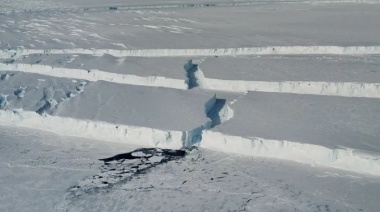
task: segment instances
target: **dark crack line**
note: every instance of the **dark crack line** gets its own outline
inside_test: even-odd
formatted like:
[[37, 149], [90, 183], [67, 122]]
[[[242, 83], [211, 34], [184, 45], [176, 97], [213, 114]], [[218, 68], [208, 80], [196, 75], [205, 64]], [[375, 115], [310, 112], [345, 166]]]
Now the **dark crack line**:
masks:
[[215, 103], [212, 109], [208, 112], [207, 117], [211, 120], [211, 124], [210, 129], [214, 128], [216, 126], [221, 124], [222, 123], [220, 115], [220, 111], [225, 107], [226, 103], [226, 99], [216, 99]]
[[198, 65], [193, 63], [192, 59], [191, 61], [190, 59], [184, 66], [184, 68], [186, 72], [188, 89], [192, 89], [199, 86], [197, 76], [196, 78], [196, 73], [198, 70]]

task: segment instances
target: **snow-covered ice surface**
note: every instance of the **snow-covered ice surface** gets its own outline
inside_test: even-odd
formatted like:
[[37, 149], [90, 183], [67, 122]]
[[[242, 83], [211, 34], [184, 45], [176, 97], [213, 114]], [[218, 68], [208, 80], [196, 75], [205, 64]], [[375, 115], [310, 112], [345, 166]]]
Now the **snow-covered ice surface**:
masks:
[[143, 77], [156, 76], [160, 76], [170, 78], [181, 79], [185, 80], [186, 76], [185, 73], [186, 71], [184, 67], [187, 62], [186, 58], [147, 58], [141, 57], [137, 58], [125, 57], [114, 57], [110, 55], [97, 56], [89, 55], [31, 55], [14, 62], [18, 64], [36, 64], [48, 66], [53, 66], [57, 68], [92, 70], [98, 70], [111, 73], [135, 75]]
[[147, 1], [53, 0], [0, 0], [0, 139], [1, 179], [0, 211], [21, 211], [28, 207], [32, 211], [247, 211], [378, 211], [380, 164], [380, 39], [380, 4], [379, 0], [277, 1], [197, 1], [178, 0]]
[[[177, 148], [194, 143], [202, 129], [212, 124], [213, 120], [208, 114], [213, 111], [217, 100], [214, 93], [207, 91], [199, 90], [187, 91], [178, 89], [156, 88], [144, 86], [120, 85], [121, 84], [101, 81], [89, 83], [85, 81], [64, 78], [48, 77], [40, 74], [4, 72], [1, 76], [0, 86], [1, 90], [1, 96], [0, 125], [8, 125], [30, 127], [37, 129], [42, 129], [64, 135], [70, 134], [75, 136], [96, 138], [107, 141], [115, 141], [154, 146]], [[197, 132], [194, 136], [193, 131]]]
[[220, 91], [239, 92], [255, 91], [304, 94], [325, 95], [352, 97], [363, 97], [380, 98], [380, 90], [378, 62], [378, 56], [365, 57], [361, 56], [311, 56], [306, 54], [303, 56], [268, 56], [246, 57], [220, 58], [209, 58], [196, 61], [195, 73], [199, 86], [205, 89]]
[[357, 57], [353, 56], [335, 56], [331, 55], [311, 56], [307, 55], [299, 56], [288, 56], [257, 56], [233, 57], [228, 57], [208, 58], [199, 63], [199, 67], [207, 78], [230, 80], [263, 81], [270, 81], [275, 82], [280, 81], [311, 81], [334, 82], [356, 82], [379, 83], [380, 77], [380, 56], [374, 56]]
[[[250, 92], [230, 107], [234, 110], [234, 118], [212, 130], [225, 133], [232, 135], [239, 135], [245, 137], [256, 137], [279, 140], [284, 140], [322, 145], [330, 148], [339, 147], [343, 147], [368, 151], [380, 152], [380, 147], [379, 143], [380, 137], [380, 115], [378, 112], [380, 109], [380, 99], [372, 99], [335, 97], [289, 94], [262, 93], [260, 92]], [[251, 105], [253, 105], [248, 111], [247, 108]]]
[[139, 86], [120, 85], [115, 83], [103, 82], [98, 82], [85, 87], [89, 90], [81, 94], [71, 100], [63, 102], [58, 107], [54, 115], [81, 119], [107, 122], [111, 123], [145, 127], [168, 130], [189, 130], [197, 127], [210, 121], [207, 115], [215, 101], [214, 93], [204, 91], [192, 91], [188, 92], [180, 90], [161, 88], [155, 88]]
[[379, 162], [380, 155], [379, 146], [380, 131], [378, 113], [380, 104], [378, 99], [350, 98], [292, 94], [283, 94], [250, 92], [230, 106], [233, 113], [233, 118], [203, 134], [201, 146], [215, 150], [254, 156], [260, 156], [294, 160], [303, 163], [316, 164], [378, 175], [380, 171]]
[[[41, 131], [19, 128], [0, 127], [0, 187], [0, 211], [41, 211], [212, 211], [378, 211], [378, 198], [380, 190], [380, 179], [363, 175], [328, 169], [305, 166], [285, 161], [244, 157], [202, 150], [193, 150], [185, 156], [159, 164], [160, 156], [145, 159], [145, 164], [141, 159], [121, 160], [110, 162], [110, 165], [104, 165], [99, 159], [134, 151], [137, 147], [114, 143], [113, 145], [99, 141], [59, 136]], [[129, 177], [121, 181], [112, 181], [112, 177], [121, 167]], [[147, 169], [137, 174], [132, 174], [137, 170], [143, 169]], [[85, 189], [83, 193], [78, 192], [78, 186]], [[145, 156], [136, 152], [135, 156]], [[102, 176], [105, 180], [95, 180]], [[114, 183], [108, 186], [105, 182]], [[92, 184], [88, 179], [94, 179]], [[157, 165], [152, 167], [149, 163]]]
[[[43, 75], [28, 73], [1, 72], [0, 87], [1, 94], [3, 98], [1, 110], [7, 110], [22, 109], [26, 111], [33, 111], [41, 114], [42, 113], [52, 114], [60, 116], [135, 126], [142, 126], [170, 130], [189, 130], [197, 127], [210, 121], [206, 114], [213, 108], [215, 98], [215, 94], [211, 92], [200, 90], [186, 91], [177, 89], [155, 88], [144, 86], [120, 85], [122, 84], [101, 81], [88, 83], [85, 81], [65, 78], [49, 77]], [[179, 120], [182, 124], [177, 124]]]

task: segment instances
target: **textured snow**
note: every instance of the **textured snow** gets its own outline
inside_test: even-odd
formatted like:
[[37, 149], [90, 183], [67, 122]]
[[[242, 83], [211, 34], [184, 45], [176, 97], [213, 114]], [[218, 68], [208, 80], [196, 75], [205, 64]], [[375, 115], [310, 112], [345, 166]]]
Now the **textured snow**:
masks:
[[[379, 10], [380, 4], [333, 4], [329, 5], [293, 4], [263, 4], [252, 7], [243, 7], [225, 8], [221, 7], [188, 9], [154, 10], [125, 11], [87, 12], [60, 12], [48, 11], [44, 12], [1, 15], [0, 33], [2, 34], [0, 48], [4, 49], [20, 47], [35, 49], [65, 49], [69, 48], [100, 49], [110, 49], [111, 43], [122, 44], [129, 49], [159, 49], [222, 48], [266, 46], [379, 46], [380, 24], [377, 20], [380, 16]], [[118, 49], [126, 49], [120, 45]]]
[[[177, 8], [208, 7], [219, 7], [260, 5], [264, 3], [264, 1], [248, 0], [235, 1], [217, 0], [206, 2], [203, 0], [194, 0], [190, 2], [186, 0], [162, 0], [158, 2], [154, 0], [130, 0], [127, 2], [124, 0], [96, 1], [90, 0], [66, 0], [63, 2], [59, 0], [30, 0], [26, 2], [23, 0], [1, 0], [2, 6], [0, 12], [4, 12], [8, 13], [13, 12], [38, 11], [42, 11], [46, 10], [50, 11], [54, 10], [69, 11], [86, 11], [121, 10], [154, 9]], [[309, 3], [320, 4], [353, 3], [378, 4], [379, 0], [300, 0], [291, 1], [287, 0], [267, 0], [266, 3]]]
[[0, 85], [0, 94], [7, 96], [7, 104], [0, 109], [4, 110], [21, 109], [28, 111], [43, 112], [50, 113], [55, 107], [50, 107], [52, 102], [60, 103], [74, 97], [84, 90], [83, 89], [86, 85], [86, 81], [72, 80], [61, 78], [48, 77], [38, 74], [6, 72], [1, 72]]

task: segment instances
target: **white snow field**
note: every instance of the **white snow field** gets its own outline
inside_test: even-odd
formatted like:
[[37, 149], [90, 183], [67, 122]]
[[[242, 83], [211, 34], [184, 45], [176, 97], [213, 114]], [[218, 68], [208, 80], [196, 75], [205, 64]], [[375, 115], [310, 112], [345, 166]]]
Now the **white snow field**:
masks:
[[254, 1], [150, 0], [137, 1], [65, 0], [0, 0], [0, 187], [0, 211], [322, 211], [380, 211], [380, 65], [380, 0], [287, 1], [267, 0]]

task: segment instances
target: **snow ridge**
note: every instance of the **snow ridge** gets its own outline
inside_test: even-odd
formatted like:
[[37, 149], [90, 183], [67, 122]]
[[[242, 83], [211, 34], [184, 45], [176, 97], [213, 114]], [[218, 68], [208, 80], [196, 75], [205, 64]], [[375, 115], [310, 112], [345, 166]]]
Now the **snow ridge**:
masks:
[[[312, 165], [317, 165], [380, 176], [380, 155], [353, 149], [330, 149], [326, 147], [316, 145], [287, 141], [263, 139], [264, 138], [245, 138], [237, 136], [226, 135], [208, 130], [211, 125], [205, 125], [190, 131], [167, 131], [143, 127], [110, 124], [109, 123], [75, 119], [55, 116], [51, 116], [46, 114], [40, 115], [34, 112], [18, 110], [0, 110], [0, 125], [8, 125], [32, 128], [56, 133], [63, 136], [70, 135], [80, 137], [90, 138], [113, 142], [120, 142], [138, 145], [174, 149], [186, 148], [194, 145], [211, 150], [250, 156], [266, 157], [289, 160]], [[233, 117], [233, 111], [229, 110], [230, 114], [225, 117]], [[225, 115], [225, 111], [218, 114]]]
[[50, 76], [67, 78], [87, 80], [88, 81], [97, 81], [101, 80], [115, 83], [137, 85], [144, 86], [163, 87], [167, 87], [176, 89], [180, 89], [187, 90], [187, 85], [185, 80], [175, 79], [158, 76], [154, 76], [144, 77], [133, 75], [126, 75], [96, 70], [72, 69], [55, 67], [46, 65], [32, 64], [6, 64], [0, 63], [0, 70], [5, 71], [13, 71], [31, 73], [35, 73]]
[[[47, 104], [47, 108], [43, 107], [43, 110], [35, 112], [33, 111], [25, 111], [21, 109], [9, 110], [0, 110], [0, 125], [25, 127], [47, 131], [59, 134], [64, 136], [68, 135], [80, 137], [91, 138], [99, 140], [115, 142], [124, 142], [137, 145], [156, 147], [163, 148], [177, 149], [190, 147], [201, 141], [202, 135], [202, 131], [211, 127], [212, 120], [192, 130], [186, 131], [163, 130], [145, 127], [113, 124], [111, 123], [89, 120], [83, 120], [65, 117], [55, 116], [44, 113], [45, 109], [49, 109], [51, 105]], [[213, 97], [204, 104], [204, 109], [205, 115], [214, 110], [217, 99], [215, 94]]]
[[143, 127], [119, 125], [109, 123], [74, 119], [65, 117], [53, 116], [47, 114], [39, 115], [38, 113], [30, 111], [14, 110], [0, 110], [0, 125], [8, 125], [31, 128], [52, 132], [64, 136], [68, 135], [80, 137], [91, 138], [99, 140], [114, 142], [123, 142], [138, 145], [177, 149], [182, 148], [182, 132], [178, 131], [166, 131]]
[[196, 85], [203, 89], [219, 91], [234, 92], [239, 92], [244, 93], [248, 91], [270, 92], [281, 93], [309, 94], [316, 95], [338, 96], [353, 97], [380, 98], [380, 83], [349, 82], [326, 82], [304, 81], [287, 81], [279, 82], [257, 81], [233, 80], [227, 80], [208, 78], [204, 76], [199, 64], [193, 65], [192, 70], [196, 84]]
[[266, 157], [289, 160], [312, 165], [319, 165], [357, 172], [380, 176], [380, 155], [373, 153], [359, 150], [342, 148], [330, 149], [326, 147], [317, 145], [281, 140], [272, 140], [260, 138], [245, 138], [238, 136], [233, 136], [211, 131], [205, 131], [203, 134], [202, 141], [199, 146], [211, 150], [250, 156]]
[[347, 82], [324, 82], [302, 81], [291, 81], [277, 82], [257, 81], [231, 80], [227, 80], [204, 78], [202, 89], [215, 90], [233, 92], [239, 92], [256, 91], [265, 92], [288, 93], [303, 94], [322, 95], [333, 96], [356, 97], [380, 98], [380, 83]]
[[137, 85], [143, 86], [162, 87], [185, 90], [197, 87], [208, 90], [235, 92], [239, 92], [243, 93], [249, 91], [306, 94], [336, 96], [376, 98], [380, 98], [380, 83], [346, 82], [324, 82], [302, 81], [290, 81], [278, 82], [256, 81], [232, 80], [224, 80], [220, 79], [206, 78], [199, 66], [190, 61], [185, 66], [188, 78], [187, 80], [176, 79], [157, 76], [144, 77], [133, 75], [125, 75], [97, 70], [72, 69], [64, 68], [59, 68], [45, 65], [33, 64], [6, 64], [0, 63], [0, 71], [10, 71], [31, 73], [35, 73], [50, 76], [77, 79], [92, 81], [97, 81], [101, 80], [115, 83]]
[[264, 47], [253, 47], [231, 48], [200, 49], [145, 49], [127, 50], [105, 49], [80, 49], [82, 48], [74, 49], [21, 49], [23, 48], [6, 50], [0, 50], [0, 59], [16, 58], [22, 56], [34, 54], [75, 54], [98, 55], [108, 54], [117, 57], [167, 57], [190, 56], [227, 56], [250, 55], [319, 55], [323, 54], [336, 55], [375, 55], [380, 54], [380, 46], [268, 46]]

